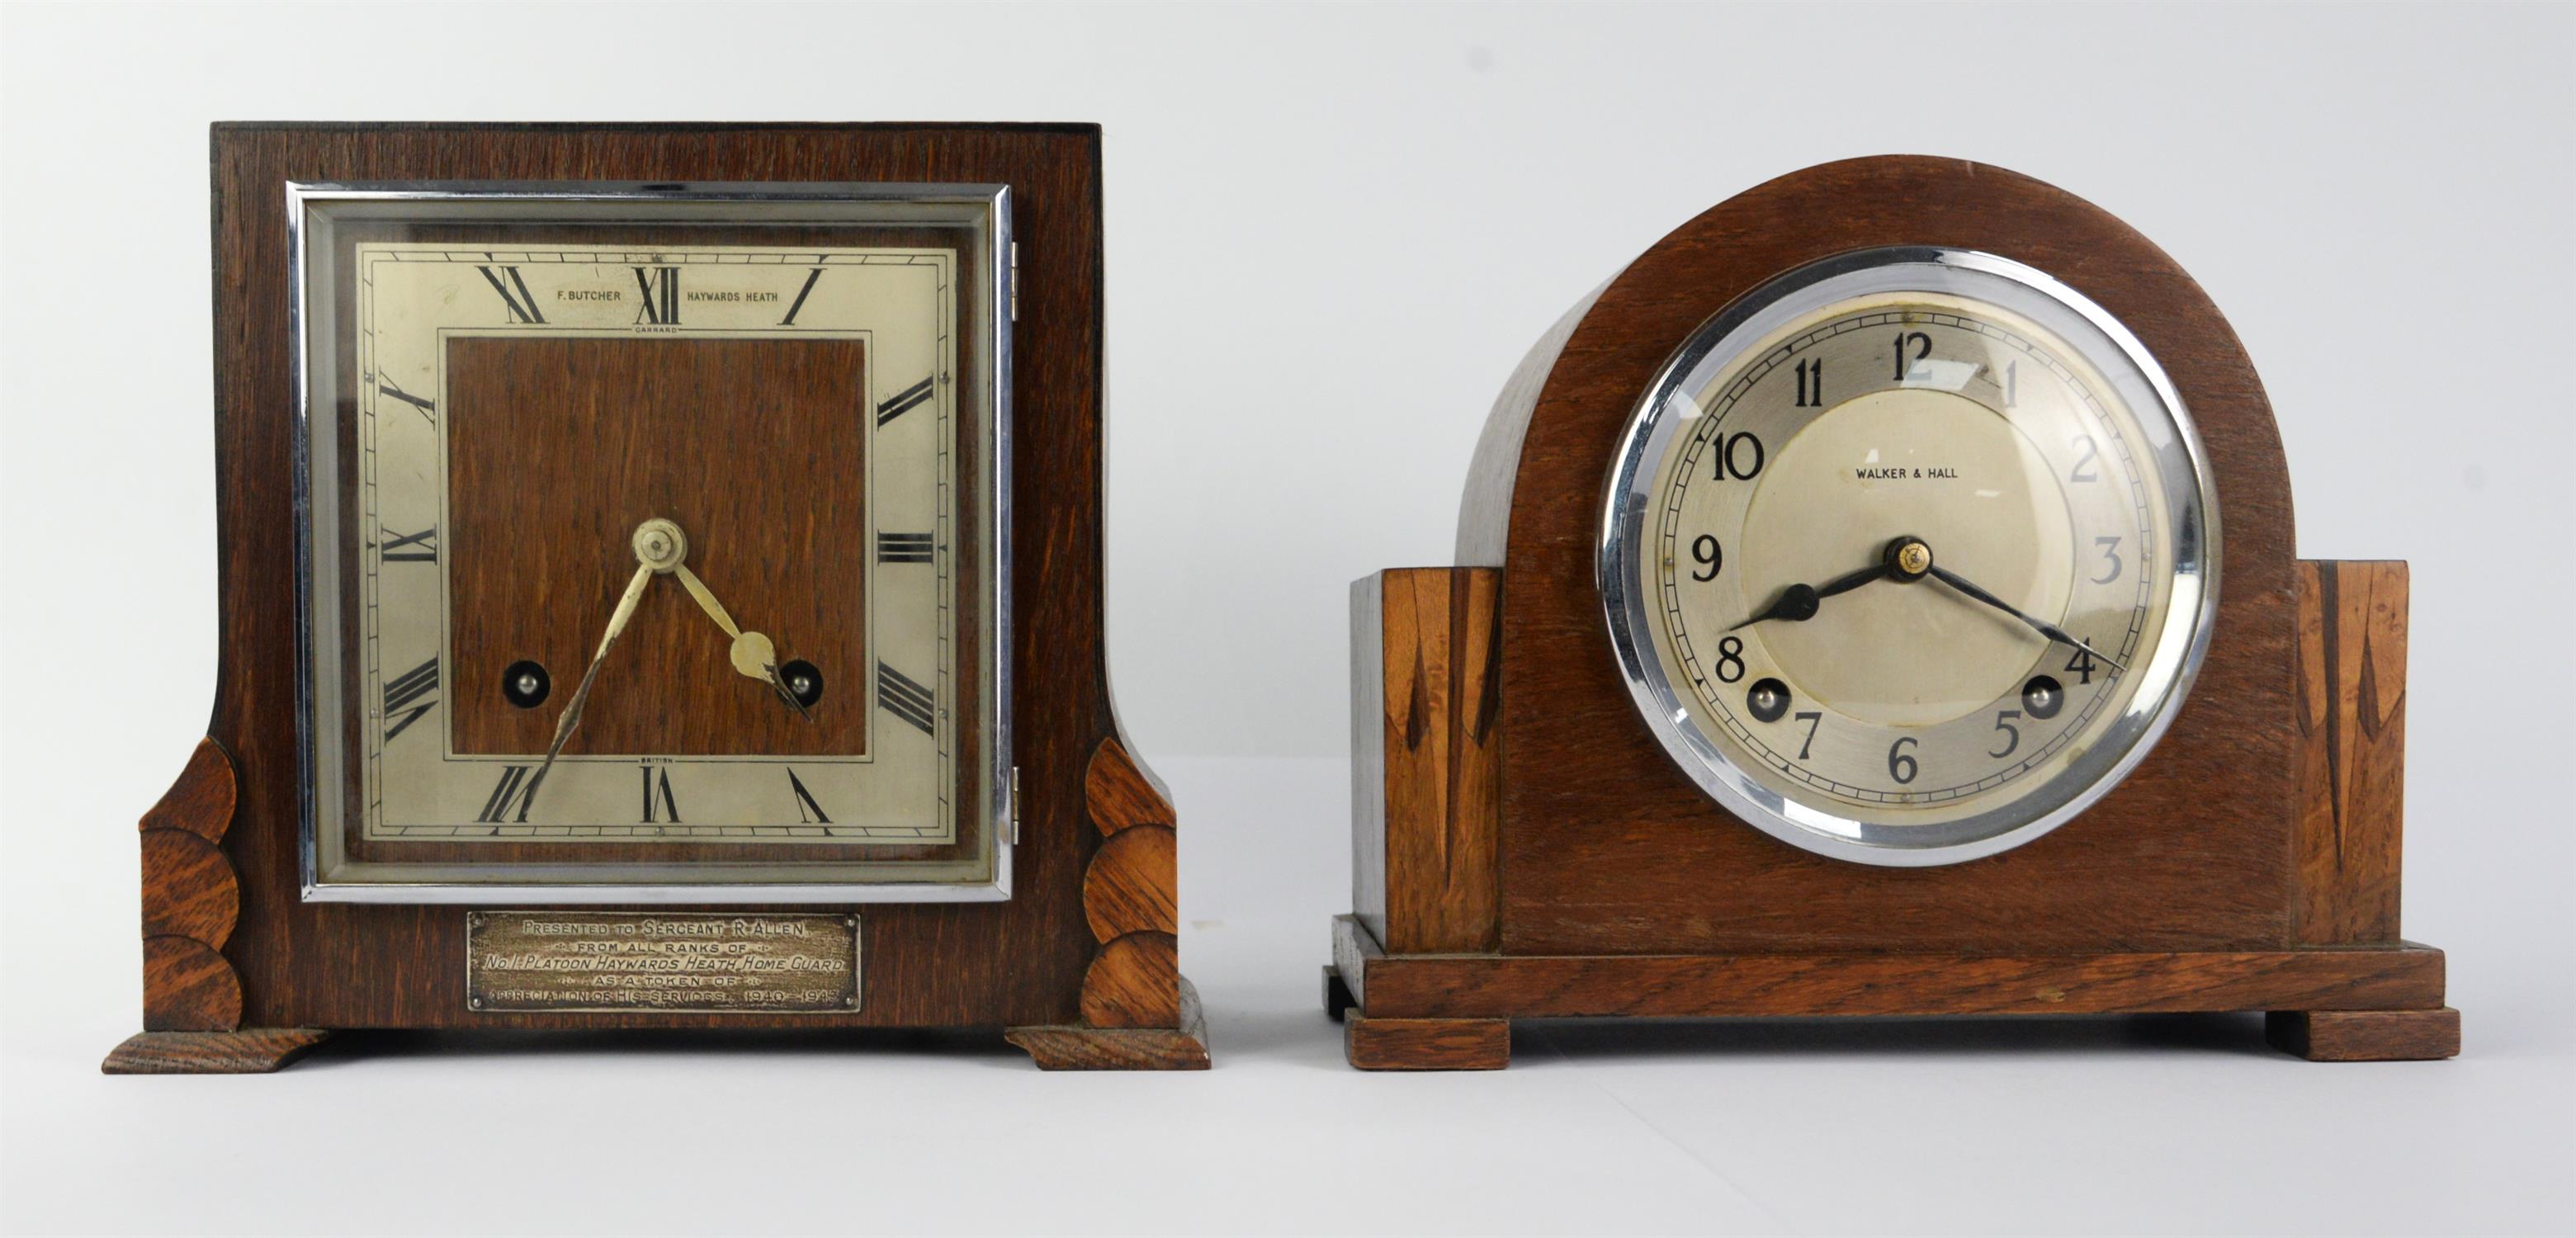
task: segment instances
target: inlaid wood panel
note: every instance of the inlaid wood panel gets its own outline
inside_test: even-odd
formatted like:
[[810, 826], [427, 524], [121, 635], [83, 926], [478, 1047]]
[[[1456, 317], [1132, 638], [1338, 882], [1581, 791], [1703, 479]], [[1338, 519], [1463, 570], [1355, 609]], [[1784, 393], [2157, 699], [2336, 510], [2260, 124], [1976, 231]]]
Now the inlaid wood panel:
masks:
[[1354, 827], [1359, 833], [1356, 905], [1392, 950], [1401, 951], [1487, 951], [1497, 945], [1500, 668], [1500, 572], [1474, 568], [1416, 568], [1385, 571], [1355, 587]]
[[2304, 561], [2299, 564], [2299, 711], [2301, 800], [2297, 851], [2301, 883], [2297, 931], [2302, 942], [2345, 943], [2395, 940], [2400, 932], [2399, 900], [2402, 859], [2408, 575], [2404, 562]]

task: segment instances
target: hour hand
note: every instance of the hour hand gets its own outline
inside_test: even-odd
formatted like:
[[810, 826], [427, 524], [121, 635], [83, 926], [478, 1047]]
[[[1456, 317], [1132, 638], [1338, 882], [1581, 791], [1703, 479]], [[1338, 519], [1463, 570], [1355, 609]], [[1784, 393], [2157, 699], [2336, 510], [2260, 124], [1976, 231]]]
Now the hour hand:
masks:
[[1798, 583], [1787, 586], [1768, 608], [1730, 627], [1730, 631], [1768, 620], [1803, 622], [1818, 613], [1821, 599], [1845, 593], [1890, 575], [1892, 570], [1887, 562], [1882, 563], [1837, 577], [1821, 587]]
[[702, 581], [681, 563], [670, 569], [702, 608], [732, 639], [728, 660], [740, 674], [768, 684], [784, 704], [810, 724], [813, 718], [806, 706], [785, 684], [780, 674], [773, 643], [762, 633], [740, 629]]
[[736, 636], [728, 656], [736, 670], [746, 676], [764, 681], [784, 703], [810, 724], [814, 720], [806, 706], [786, 684], [781, 674], [773, 643], [764, 634], [754, 631], [745, 631]]

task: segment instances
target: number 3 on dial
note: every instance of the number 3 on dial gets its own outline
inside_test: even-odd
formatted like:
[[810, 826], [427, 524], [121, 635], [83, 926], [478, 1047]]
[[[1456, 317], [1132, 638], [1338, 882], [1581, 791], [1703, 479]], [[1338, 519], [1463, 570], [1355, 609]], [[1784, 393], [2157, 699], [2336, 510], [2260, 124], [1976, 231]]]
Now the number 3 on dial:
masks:
[[2047, 275], [1990, 255], [1904, 248], [1843, 255], [1783, 278], [1703, 325], [1638, 401], [1615, 460], [1600, 556], [1606, 619], [1640, 711], [1683, 768], [1739, 817], [1797, 846], [1863, 862], [1914, 865], [1968, 860], [2034, 839], [2108, 791], [2146, 752], [2181, 700], [2208, 634], [2216, 549], [2215, 500], [2188, 416], [2151, 357], [2103, 311]]

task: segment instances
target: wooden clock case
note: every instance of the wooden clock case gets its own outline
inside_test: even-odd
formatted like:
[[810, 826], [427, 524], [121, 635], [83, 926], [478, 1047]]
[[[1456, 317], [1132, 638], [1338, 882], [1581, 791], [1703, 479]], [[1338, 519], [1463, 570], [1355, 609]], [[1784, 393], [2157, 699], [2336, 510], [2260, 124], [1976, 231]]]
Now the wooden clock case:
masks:
[[[169, 793], [141, 819], [144, 1029], [105, 1060], [109, 1073], [271, 1071], [338, 1029], [476, 1029], [998, 1027], [1046, 1068], [1205, 1068], [1208, 1058], [1195, 995], [1177, 971], [1174, 815], [1165, 792], [1121, 742], [1103, 665], [1102, 523], [1103, 323], [1100, 130], [1093, 125], [712, 125], [220, 124], [212, 136], [221, 661], [210, 731]], [[303, 902], [299, 897], [296, 544], [293, 363], [284, 187], [290, 181], [442, 181], [959, 182], [1009, 185], [1020, 264], [1014, 340], [1013, 581], [1013, 728], [1020, 781], [1013, 897], [992, 903], [864, 904], [864, 1009], [846, 1014], [469, 1012], [463, 982], [467, 907]], [[496, 889], [496, 905], [530, 905]]]
[[[1508, 1019], [1541, 1016], [1808, 1016], [2265, 1011], [2273, 1044], [2315, 1059], [2435, 1058], [2457, 1053], [2458, 1013], [2444, 1006], [2444, 956], [2398, 937], [2407, 577], [2403, 563], [2296, 559], [2289, 482], [2275, 421], [2249, 358], [2200, 287], [2157, 247], [2107, 213], [2057, 188], [1989, 166], [1923, 157], [1881, 157], [1811, 167], [1725, 201], [1667, 236], [1572, 310], [1536, 347], [1506, 388], [1481, 438], [1461, 512], [1457, 567], [1386, 570], [1354, 585], [1355, 911], [1337, 919], [1326, 1003], [1344, 1021], [1347, 1059], [1361, 1069], [1502, 1068], [1509, 1060]], [[2225, 545], [2217, 627], [2198, 682], [2170, 732], [2124, 783], [2077, 819], [2016, 850], [1943, 868], [1875, 867], [1828, 859], [1778, 842], [1729, 815], [1677, 769], [1635, 713], [1609, 644], [1592, 575], [1601, 489], [1623, 422], [1669, 352], [1707, 317], [1777, 274], [1842, 251], [1900, 244], [1988, 251], [2045, 270], [2113, 313], [2163, 362], [2214, 461]]]

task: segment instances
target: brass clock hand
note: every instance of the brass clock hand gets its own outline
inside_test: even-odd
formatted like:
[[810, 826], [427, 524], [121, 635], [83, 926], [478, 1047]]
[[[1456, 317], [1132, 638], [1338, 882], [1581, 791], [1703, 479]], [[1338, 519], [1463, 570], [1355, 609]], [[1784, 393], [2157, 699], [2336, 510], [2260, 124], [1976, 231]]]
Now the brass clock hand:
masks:
[[2051, 641], [2071, 646], [2124, 672], [2128, 669], [2122, 662], [2092, 647], [2061, 628], [2026, 613], [1948, 569], [1937, 565], [1929, 565], [1927, 570], [1930, 575], [1970, 598], [2011, 615]]
[[1897, 573], [1891, 562], [1883, 560], [1881, 563], [1840, 576], [1820, 587], [1799, 583], [1787, 586], [1767, 609], [1730, 627], [1729, 631], [1772, 619], [1801, 622], [1811, 618], [1818, 612], [1821, 599], [1848, 592]]
[[671, 570], [705, 611], [732, 639], [729, 659], [736, 670], [748, 677], [765, 682], [784, 703], [808, 723], [814, 721], [807, 708], [785, 684], [780, 675], [774, 645], [763, 633], [741, 630], [705, 584], [683, 564], [674, 564]]
[[539, 787], [580, 721], [584, 707], [609, 650], [632, 616], [655, 571], [650, 561], [640, 564], [610, 618], [605, 633], [574, 694], [559, 716], [558, 724], [543, 763], [529, 787], [528, 802], [533, 803]]

